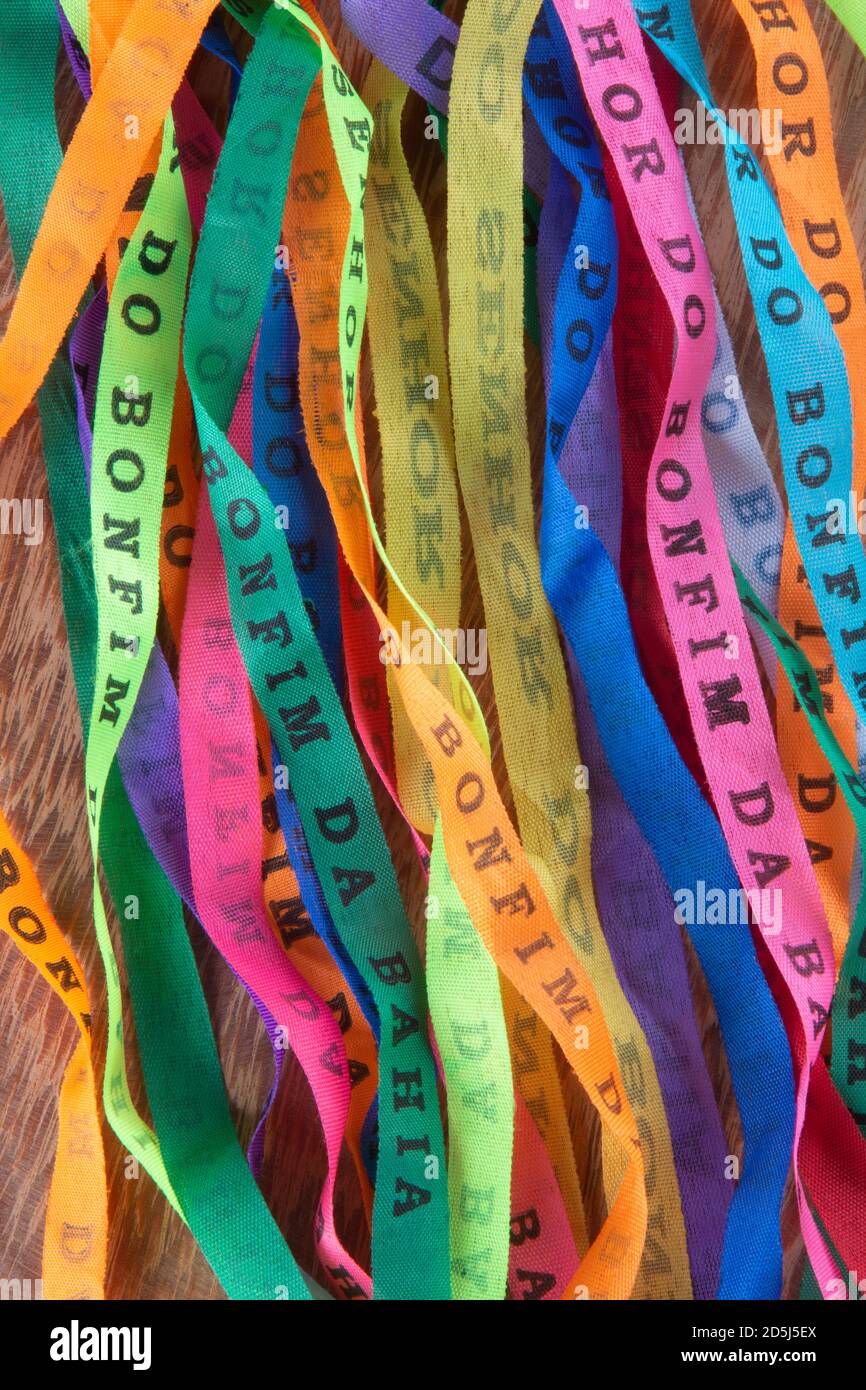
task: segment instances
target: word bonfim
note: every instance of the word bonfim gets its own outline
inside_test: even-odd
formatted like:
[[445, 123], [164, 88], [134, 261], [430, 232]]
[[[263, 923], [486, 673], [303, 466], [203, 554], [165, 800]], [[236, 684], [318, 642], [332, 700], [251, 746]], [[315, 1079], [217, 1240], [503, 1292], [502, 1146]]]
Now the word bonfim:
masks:
[[675, 111], [674, 139], [678, 145], [725, 145], [737, 139], [755, 145], [762, 145], [768, 155], [778, 155], [783, 150], [782, 110], [733, 109], [726, 112], [707, 107], [700, 100], [693, 112], [690, 108], [682, 108]]
[[766, 936], [780, 935], [782, 928], [782, 894], [780, 889], [738, 889], [708, 888], [704, 881], [698, 880], [694, 889], [679, 889], [674, 892], [675, 919], [679, 925], [747, 925], [750, 920], [750, 909], [754, 921]]
[[80, 1326], [78, 1320], [73, 1319], [69, 1327], [55, 1327], [51, 1333], [50, 1358], [55, 1361], [120, 1361], [133, 1362], [133, 1370], [148, 1370], [151, 1365], [151, 1327], [106, 1327]]
[[425, 665], [443, 665], [449, 655], [472, 675], [481, 675], [487, 671], [487, 629], [436, 629], [436, 638], [427, 627], [412, 628], [411, 623], [403, 621], [398, 638], [395, 630], [386, 630], [380, 633], [380, 647], [379, 658], [383, 665], [401, 662], [401, 644], [404, 655], [408, 652], [410, 662]]

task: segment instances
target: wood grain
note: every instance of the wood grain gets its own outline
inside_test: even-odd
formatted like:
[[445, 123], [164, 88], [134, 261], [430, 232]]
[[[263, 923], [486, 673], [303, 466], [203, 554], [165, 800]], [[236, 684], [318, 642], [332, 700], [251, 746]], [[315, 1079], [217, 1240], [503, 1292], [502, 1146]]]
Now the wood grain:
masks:
[[[35, 863], [46, 895], [87, 970], [93, 1001], [98, 1058], [104, 1054], [104, 991], [90, 914], [89, 847], [82, 812], [83, 766], [82, 745], [66, 639], [37, 413], [32, 407], [0, 450], [3, 496], [43, 499], [47, 536], [42, 546], [26, 547], [14, 537], [0, 537], [0, 802]], [[42, 1224], [56, 1138], [56, 1099], [64, 1067], [75, 1043], [75, 1027], [61, 1004], [3, 936], [0, 940], [0, 1032], [4, 1058], [0, 1078], [0, 1277], [37, 1278], [40, 1272]], [[223, 1293], [193, 1240], [146, 1175], [125, 1180], [122, 1149], [104, 1125], [110, 1180], [111, 1227], [107, 1294], [112, 1299], [219, 1299]], [[689, 167], [702, 226], [759, 438], [779, 475], [778, 447], [766, 371], [746, 287], [719, 150], [709, 147], [689, 150]], [[315, 1271], [309, 1226], [324, 1157], [313, 1105], [303, 1079], [290, 1059], [270, 1129], [263, 1186], [276, 1218], [304, 1266]], [[194, 922], [191, 931], [239, 1135], [246, 1143], [271, 1079], [270, 1052], [254, 1008]], [[862, 259], [866, 253], [866, 65], [845, 32], [819, 0], [808, 0], [830, 80], [840, 177]], [[755, 106], [753, 58], [741, 24], [728, 0], [692, 0], [717, 102], [724, 108]], [[404, 129], [419, 192], [444, 246], [445, 172], [440, 153], [421, 137], [423, 108], [410, 100]], [[595, 1220], [600, 1216], [595, 1123], [575, 1084], [566, 1083], [582, 1178]], [[712, 1075], [733, 1138], [736, 1122], [714, 1014], [695, 970], [696, 1001]], [[422, 921], [423, 886], [401, 823], [381, 801], [412, 920]], [[360, 85], [368, 63], [363, 51], [340, 22], [338, 0], [323, 0], [319, 7], [351, 78]], [[540, 466], [539, 425], [542, 420], [539, 362], [530, 351], [528, 377], [535, 463]], [[348, 1207], [337, 1216], [361, 1258], [366, 1256], [364, 1227], [348, 1180], [343, 1186]], [[787, 1290], [795, 1289], [801, 1253], [793, 1205], [786, 1208]], [[14, 296], [14, 277], [4, 229], [0, 262], [0, 315], [6, 316]], [[483, 624], [470, 553], [464, 567], [465, 625]], [[79, 107], [63, 59], [58, 76], [58, 112], [67, 128]], [[500, 786], [502, 769], [490, 681], [486, 677], [477, 687], [493, 736]], [[377, 462], [370, 382], [367, 373], [365, 399], [371, 446], [368, 454], [375, 491]], [[216, 82], [210, 59], [197, 59], [196, 82]], [[142, 1097], [139, 1069], [133, 1059], [130, 1078], [136, 1100]]]

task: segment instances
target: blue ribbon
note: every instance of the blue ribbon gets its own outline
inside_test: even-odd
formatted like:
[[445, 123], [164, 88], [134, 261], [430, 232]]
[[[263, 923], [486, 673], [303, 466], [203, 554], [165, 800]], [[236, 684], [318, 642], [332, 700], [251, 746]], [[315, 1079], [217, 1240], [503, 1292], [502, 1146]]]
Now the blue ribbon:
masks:
[[[634, 644], [626, 604], [613, 562], [592, 527], [575, 528], [575, 503], [556, 462], [586, 390], [612, 320], [616, 294], [616, 234], [592, 127], [574, 78], [574, 62], [559, 19], [550, 3], [542, 11], [565, 93], [563, 100], [539, 96], [528, 85], [526, 96], [554, 155], [577, 181], [581, 189], [572, 245], [587, 246], [592, 263], [605, 271], [589, 274], [566, 255], [556, 292], [546, 440], [540, 550], [544, 588], [580, 668], [606, 757], [633, 816], [654, 851], [672, 893], [703, 881], [726, 891], [740, 886], [719, 825], [679, 755], [643, 677]], [[722, 1027], [745, 1140], [744, 1170], [730, 1205], [723, 1246], [719, 1299], [778, 1298], [782, 1285], [782, 1253], [779, 1215], [791, 1154], [794, 1123], [793, 1075], [787, 1038], [747, 927], [735, 939], [697, 925], [691, 933]]]

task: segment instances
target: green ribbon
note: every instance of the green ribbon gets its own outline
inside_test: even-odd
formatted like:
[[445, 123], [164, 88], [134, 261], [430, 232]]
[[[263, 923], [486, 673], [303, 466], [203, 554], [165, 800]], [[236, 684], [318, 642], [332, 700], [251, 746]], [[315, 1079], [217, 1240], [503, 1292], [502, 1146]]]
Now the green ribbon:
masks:
[[483, 945], [448, 869], [440, 820], [436, 819], [430, 866], [426, 944], [430, 1007], [447, 1084], [450, 1144], [448, 1179], [452, 1212], [451, 1259], [453, 1292], [455, 1300], [499, 1300], [505, 1296], [510, 1248], [509, 1230], [514, 1111], [514, 1095], [507, 1033], [496, 966]]
[[866, 11], [862, 0], [824, 0], [827, 5], [845, 27], [860, 49], [866, 57]]
[[[306, 1286], [247, 1166], [233, 1126], [208, 1013], [179, 902], [140, 832], [115, 763], [107, 776], [100, 847], [108, 885], [121, 927], [143, 1072], [167, 1186], [174, 1191], [193, 1234], [229, 1297], [246, 1299], [308, 1298]], [[19, 271], [25, 264], [61, 160], [54, 115], [54, 82], [59, 34], [52, 0], [24, 0], [0, 11], [0, 42], [6, 63], [7, 92], [0, 108], [0, 179], [13, 254]], [[66, 348], [56, 357], [38, 397], [51, 502], [59, 552], [63, 600], [82, 725], [87, 739], [94, 688], [94, 654], [97, 648], [97, 611], [91, 565], [90, 507], [75, 423], [74, 389]], [[127, 920], [122, 907], [131, 893], [138, 898], [138, 919]]]
[[[225, 437], [253, 346], [273, 267], [294, 146], [309, 90], [320, 69], [335, 151], [353, 208], [340, 293], [342, 379], [355, 382], [366, 300], [361, 201], [371, 121], [353, 88], [304, 12], [287, 2], [265, 14], [247, 64], [212, 188], [191, 284], [185, 338], [185, 361], [203, 449], [203, 467], [225, 560], [234, 631], [253, 687], [291, 781], [315, 868], [338, 933], [372, 993], [381, 1018], [379, 1152], [372, 1235], [374, 1294], [380, 1299], [449, 1300], [447, 1183], [435, 1067], [427, 1032], [427, 1003], [423, 972], [384, 835], [357, 748], [307, 615], [289, 554], [266, 493]], [[351, 385], [345, 400], [347, 434], [355, 442]]]

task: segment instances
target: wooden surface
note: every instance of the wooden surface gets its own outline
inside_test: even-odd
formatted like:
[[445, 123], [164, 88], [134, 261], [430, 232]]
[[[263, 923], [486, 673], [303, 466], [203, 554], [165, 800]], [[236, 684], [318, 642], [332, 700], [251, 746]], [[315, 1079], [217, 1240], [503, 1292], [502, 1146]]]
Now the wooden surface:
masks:
[[[88, 971], [99, 1058], [104, 1048], [104, 993], [90, 910], [90, 859], [83, 809], [82, 744], [68, 654], [37, 414], [32, 408], [0, 450], [3, 497], [42, 498], [45, 506], [45, 542], [29, 548], [13, 537], [0, 537], [0, 802], [35, 864], [47, 898]], [[68, 1012], [4, 936], [0, 936], [0, 1277], [37, 1278], [40, 1272], [42, 1224], [56, 1138], [56, 1102], [60, 1081], [76, 1037]], [[107, 1295], [113, 1299], [216, 1299], [224, 1296], [190, 1235], [146, 1175], [125, 1180], [122, 1149], [104, 1125], [110, 1181], [110, 1241]], [[698, 209], [756, 429], [778, 475], [778, 452], [768, 381], [737, 247], [720, 150], [708, 147], [692, 149], [687, 156]], [[275, 1216], [305, 1268], [315, 1269], [309, 1226], [323, 1155], [314, 1109], [303, 1079], [290, 1059], [273, 1118], [263, 1186]], [[195, 923], [190, 926], [240, 1138], [246, 1143], [270, 1082], [270, 1050], [254, 1008]], [[862, 260], [866, 252], [866, 63], [820, 0], [808, 0], [829, 74], [841, 180]], [[728, 0], [692, 0], [717, 103], [724, 108], [754, 107], [754, 64], [743, 27]], [[423, 108], [410, 103], [406, 123], [407, 148], [413, 153], [418, 188], [434, 226], [444, 231], [445, 181], [442, 157], [421, 135]], [[595, 1218], [599, 1215], [595, 1123], [576, 1087], [569, 1083], [569, 1098], [581, 1170]], [[712, 1010], [699, 991], [698, 1004], [710, 1066], [733, 1140], [736, 1128]], [[352, 36], [339, 25], [337, 0], [323, 0], [319, 7], [353, 81], [361, 82], [367, 62]], [[420, 923], [423, 888], [404, 835], [389, 817], [412, 922]], [[0, 313], [6, 318], [14, 293], [14, 278], [3, 229], [0, 245]], [[791, 1203], [787, 1204], [788, 1288], [795, 1287], [801, 1255]], [[481, 625], [470, 557], [464, 577], [465, 626]], [[61, 62], [58, 109], [67, 126], [78, 104]], [[357, 1210], [343, 1212], [343, 1227], [365, 1259], [365, 1238]], [[540, 421], [538, 362], [530, 356], [530, 400], [536, 424]], [[488, 679], [478, 686], [488, 723], [496, 724]], [[138, 1069], [132, 1060], [133, 1096], [142, 1098]], [[691, 93], [683, 93], [682, 105], [695, 104]]]

